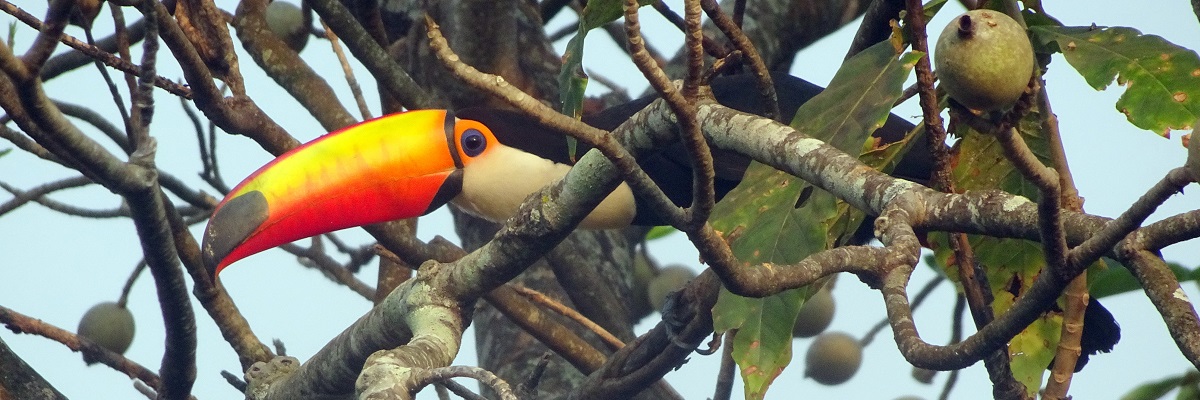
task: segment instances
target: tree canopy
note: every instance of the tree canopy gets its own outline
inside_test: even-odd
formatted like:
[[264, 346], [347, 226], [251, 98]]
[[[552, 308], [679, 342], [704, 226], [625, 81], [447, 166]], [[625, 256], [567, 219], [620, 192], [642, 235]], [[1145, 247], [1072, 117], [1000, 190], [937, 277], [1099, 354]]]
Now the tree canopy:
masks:
[[[488, 397], [559, 398], [793, 397], [795, 393], [864, 393], [891, 398], [907, 394], [1024, 398], [1123, 392], [1137, 399], [1196, 395], [1200, 321], [1187, 296], [1195, 293], [1200, 212], [1186, 190], [1200, 179], [1200, 139], [1184, 139], [1200, 116], [1197, 44], [1139, 21], [1091, 21], [1037, 2], [991, 1], [980, 5], [1021, 21], [1035, 54], [1034, 73], [1016, 103], [979, 112], [937, 90], [928, 55], [947, 22], [969, 39], [960, 4], [884, 1], [844, 4], [832, 1], [681, 2], [347, 2], [312, 0], [293, 8], [264, 0], [133, 2], [58, 1], [20, 6], [0, 0], [11, 33], [0, 48], [1, 182], [11, 195], [0, 204], [0, 237], [16, 257], [0, 278], [0, 320], [13, 334], [0, 335], [0, 393], [33, 399], [96, 394], [66, 389], [95, 380], [137, 380], [146, 396], [283, 398], [336, 397], [407, 398], [410, 391], [455, 375], [479, 379]], [[215, 280], [204, 261], [203, 228], [226, 193], [261, 165], [312, 139], [389, 113], [430, 108], [504, 110], [507, 123], [569, 137], [572, 173], [530, 197], [511, 220], [489, 221], [451, 206], [419, 219], [379, 223], [287, 244], [245, 260]], [[817, 339], [793, 339], [795, 316], [822, 287], [833, 288], [835, 330], [866, 349], [841, 386], [817, 387], [843, 380], [804, 370]], [[607, 193], [622, 183], [632, 189], [640, 212], [653, 212], [670, 227], [594, 231], [574, 228]], [[105, 350], [101, 331], [77, 319], [93, 304], [114, 300], [137, 321], [132, 350]], [[671, 145], [695, 180], [683, 200], [662, 195], [647, 161]], [[1121, 328], [1115, 354], [1076, 358], [1103, 324], [1089, 295], [1107, 304]], [[733, 73], [753, 77], [737, 88], [757, 110], [746, 114], [710, 99], [707, 85]], [[797, 109], [787, 78], [772, 71], [810, 78], [829, 88]], [[1116, 365], [1123, 348], [1152, 349], [1169, 367]], [[43, 361], [81, 350], [89, 375], [63, 375]], [[1198, 17], [1175, 10], [1171, 16], [1196, 37]], [[596, 125], [603, 109], [628, 111], [628, 120]], [[918, 370], [939, 370], [934, 387], [912, 384]], [[740, 185], [725, 194], [721, 179], [733, 170]], [[646, 288], [667, 295], [665, 304], [648, 305]], [[121, 317], [98, 324], [105, 328], [130, 324]]]

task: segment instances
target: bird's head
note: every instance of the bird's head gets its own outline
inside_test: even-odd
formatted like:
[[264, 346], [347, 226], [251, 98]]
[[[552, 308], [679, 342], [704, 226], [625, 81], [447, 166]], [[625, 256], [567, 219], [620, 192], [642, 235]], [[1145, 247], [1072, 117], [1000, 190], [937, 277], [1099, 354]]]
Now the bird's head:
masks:
[[282, 155], [255, 172], [234, 188], [216, 208], [203, 234], [202, 254], [207, 267], [214, 275], [233, 262], [275, 246], [318, 234], [355, 226], [423, 215], [447, 203], [462, 191], [464, 170], [477, 159], [484, 158], [500, 147], [492, 132], [482, 122], [456, 118], [445, 110], [421, 110], [390, 115], [358, 124], [326, 135]]

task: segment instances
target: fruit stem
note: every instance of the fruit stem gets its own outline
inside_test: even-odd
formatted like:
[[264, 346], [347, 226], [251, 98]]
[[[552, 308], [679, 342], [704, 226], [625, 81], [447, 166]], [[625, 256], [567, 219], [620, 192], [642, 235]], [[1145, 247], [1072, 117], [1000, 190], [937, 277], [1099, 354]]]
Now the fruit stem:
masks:
[[958, 29], [958, 36], [963, 39], [969, 39], [974, 36], [975, 31], [975, 27], [972, 19], [969, 15], [962, 15], [960, 18], [959, 28]]

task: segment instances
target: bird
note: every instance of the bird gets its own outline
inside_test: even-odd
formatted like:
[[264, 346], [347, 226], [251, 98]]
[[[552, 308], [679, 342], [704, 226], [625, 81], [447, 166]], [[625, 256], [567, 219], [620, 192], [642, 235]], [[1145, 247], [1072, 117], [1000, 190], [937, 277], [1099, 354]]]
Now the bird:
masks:
[[[573, 164], [565, 135], [539, 123], [533, 118], [512, 110], [476, 107], [457, 110], [413, 110], [376, 118], [327, 134], [277, 157], [241, 182], [218, 204], [203, 234], [202, 253], [206, 267], [214, 276], [234, 261], [279, 245], [334, 230], [426, 214], [448, 203], [489, 220], [501, 221], [511, 217], [529, 194], [563, 177]], [[690, 206], [693, 186], [689, 157], [682, 145], [674, 145], [638, 159], [640, 166], [674, 203], [682, 207]], [[580, 223], [582, 229], [613, 229], [631, 225], [652, 226], [664, 223], [623, 183]], [[767, 108], [751, 74], [715, 78], [711, 85], [715, 100], [730, 108], [762, 115]], [[790, 121], [801, 104], [824, 90], [820, 86], [787, 74], [773, 73], [782, 121]], [[731, 151], [715, 150], [715, 192], [718, 201], [741, 181], [750, 159]], [[583, 118], [583, 122], [600, 129], [612, 130], [657, 98], [646, 96]], [[897, 168], [895, 175], [919, 181], [927, 178], [931, 167], [925, 146], [915, 146]], [[883, 143], [897, 142], [913, 131], [914, 125], [893, 114], [874, 134]], [[588, 144], [578, 142], [577, 155], [590, 150]]]
[[[231, 263], [281, 244], [345, 228], [424, 215], [450, 203], [467, 212], [496, 222], [511, 218], [528, 195], [563, 177], [573, 164], [566, 136], [517, 111], [477, 107], [456, 110], [414, 110], [379, 117], [325, 135], [283, 154], [251, 174], [226, 195], [216, 208], [204, 231], [201, 252], [205, 268], [215, 277]], [[690, 157], [681, 143], [639, 157], [638, 163], [676, 206], [690, 206], [693, 187]], [[661, 225], [665, 223], [623, 183], [581, 221], [580, 229], [603, 229]], [[764, 115], [768, 109], [751, 74], [714, 78], [710, 85], [716, 102], [743, 112]], [[784, 73], [771, 73], [778, 98], [779, 122], [790, 122], [799, 106], [821, 92], [823, 87]], [[1096, 301], [1088, 309], [1083, 355], [1110, 351], [1119, 338], [1119, 325]], [[735, 152], [713, 149], [715, 198], [719, 200], [738, 185], [751, 160]], [[658, 98], [653, 94], [583, 117], [583, 122], [600, 129], [612, 130]], [[927, 182], [933, 168], [928, 146], [914, 145], [897, 164], [891, 175], [921, 183]], [[893, 113], [872, 135], [881, 144], [895, 143], [916, 130], [912, 123]], [[869, 218], [854, 236], [856, 241], [869, 241], [872, 223]], [[591, 148], [580, 141], [575, 154], [583, 154]]]

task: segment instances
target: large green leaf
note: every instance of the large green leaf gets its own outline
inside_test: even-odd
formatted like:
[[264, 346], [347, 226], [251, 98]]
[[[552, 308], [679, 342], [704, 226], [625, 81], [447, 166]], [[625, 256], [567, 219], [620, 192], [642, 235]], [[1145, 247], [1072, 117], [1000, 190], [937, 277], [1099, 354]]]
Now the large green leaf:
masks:
[[[560, 96], [564, 114], [578, 118], [581, 107], [584, 90], [587, 85], [588, 78], [582, 67], [582, 59], [585, 40], [589, 31], [609, 23], [623, 16], [623, 0], [593, 0], [588, 2], [581, 14], [576, 34], [568, 43], [563, 56], [563, 65], [559, 74]], [[650, 4], [651, 0], [639, 0], [639, 6]]]
[[[1109, 267], [1099, 272], [1089, 274], [1089, 289], [1091, 297], [1100, 298], [1123, 293], [1142, 290], [1141, 285], [1128, 269], [1113, 259], [1105, 258], [1104, 261]], [[1180, 283], [1197, 280], [1200, 276], [1200, 268], [1189, 269], [1177, 263], [1167, 262], [1168, 266]]]
[[[589, 79], [582, 65], [585, 40], [589, 31], [613, 21], [623, 16], [623, 2], [619, 0], [594, 0], [588, 2], [581, 15], [576, 35], [569, 40], [562, 58], [563, 62], [558, 79], [560, 91], [559, 99], [562, 113], [577, 119], [581, 118], [583, 98]], [[567, 137], [569, 155], [573, 160], [576, 156], [576, 140], [571, 137]], [[650, 4], [651, 0], [639, 0], [639, 6]]]
[[1056, 44], [1067, 60], [1096, 90], [1103, 90], [1115, 80], [1127, 88], [1116, 104], [1116, 108], [1127, 116], [1130, 122], [1136, 126], [1166, 136], [1174, 129], [1188, 129], [1200, 116], [1200, 86], [1196, 82], [1196, 75], [1200, 68], [1200, 59], [1194, 51], [1176, 45], [1158, 36], [1146, 35], [1135, 29], [1123, 27], [1071, 27], [1037, 26], [1029, 28], [1034, 40], [1041, 45]]
[[1121, 400], [1154, 400], [1164, 398], [1168, 393], [1177, 388], [1181, 388], [1190, 387], [1194, 388], [1199, 377], [1193, 371], [1179, 376], [1169, 377], [1158, 381], [1145, 383], [1140, 385], [1121, 397]]
[[[714, 210], [713, 227], [725, 234], [735, 255], [748, 267], [766, 262], [790, 264], [837, 244], [841, 238], [853, 232], [862, 218], [861, 213], [850, 213], [850, 207], [808, 183], [764, 165], [755, 163], [748, 170], [741, 185], [725, 197]], [[885, 41], [868, 49], [845, 63], [826, 90], [803, 105], [797, 113], [792, 125], [800, 131], [824, 140], [852, 154], [860, 152], [871, 133], [885, 122], [892, 104], [901, 92], [903, 83], [921, 53], [908, 53], [898, 57], [891, 45]], [[767, 298], [744, 298], [723, 290], [714, 311], [714, 324], [718, 331], [737, 330], [732, 351], [745, 383], [745, 399], [762, 399], [769, 385], [791, 360], [791, 330], [802, 302], [819, 288], [811, 286], [787, 291]], [[895, 154], [894, 150], [890, 156], [873, 155], [875, 161], [886, 164]]]

